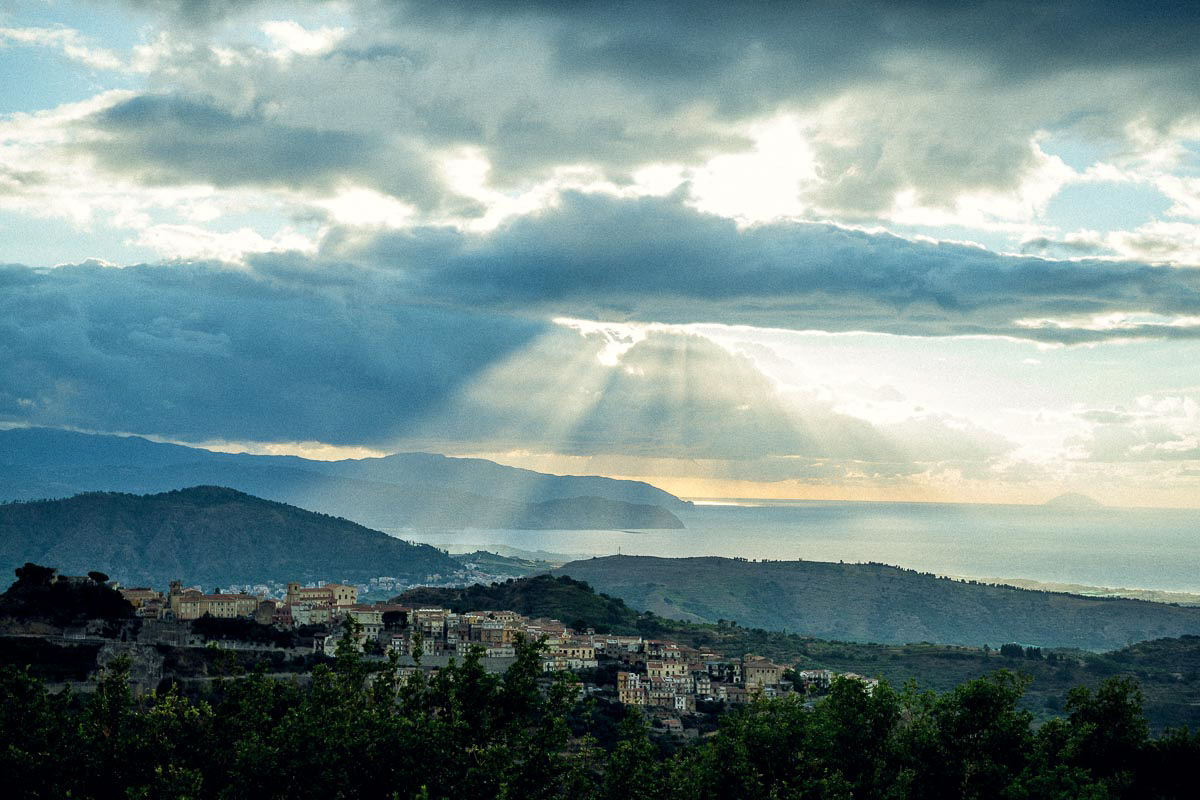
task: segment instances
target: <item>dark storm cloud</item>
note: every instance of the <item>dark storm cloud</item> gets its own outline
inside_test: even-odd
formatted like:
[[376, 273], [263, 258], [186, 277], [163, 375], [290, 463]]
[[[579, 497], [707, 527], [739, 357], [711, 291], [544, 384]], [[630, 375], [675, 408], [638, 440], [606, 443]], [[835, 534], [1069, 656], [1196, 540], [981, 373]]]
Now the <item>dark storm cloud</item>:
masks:
[[330, 237], [326, 257], [359, 260], [403, 271], [417, 292], [442, 300], [591, 318], [688, 323], [701, 321], [829, 331], [869, 330], [918, 335], [997, 334], [1068, 343], [1134, 336], [1195, 337], [1200, 329], [1149, 325], [1110, 331], [1079, 330], [1048, 324], [1038, 328], [1015, 324], [1021, 319], [1060, 319], [1116, 311], [1144, 311], [1167, 315], [1200, 315], [1200, 271], [1101, 261], [1070, 262], [1003, 256], [965, 245], [924, 243], [819, 224], [780, 223], [738, 230], [732, 222], [692, 211], [669, 199], [619, 200], [598, 195], [566, 194], [559, 208], [521, 219], [484, 238], [437, 231], [401, 233], [358, 239]]
[[247, 185], [327, 188], [354, 177], [398, 194], [420, 196], [428, 193], [427, 165], [401, 145], [372, 136], [336, 130], [325, 130], [290, 126], [273, 121], [259, 108], [236, 114], [207, 100], [171, 94], [135, 96], [82, 120], [81, 125], [104, 134], [86, 146], [107, 168], [135, 174], [148, 183], [207, 182], [217, 186]]
[[554, 28], [559, 33], [561, 59], [578, 66], [593, 66], [655, 81], [688, 78], [700, 84], [726, 63], [744, 58], [748, 46], [783, 55], [795, 78], [815, 70], [827, 75], [880, 67], [881, 60], [861, 61], [864, 53], [929, 48], [986, 59], [1012, 76], [1093, 65], [1195, 62], [1200, 20], [1193, 3], [1180, 0], [1165, 3], [1066, 1], [1039, 3], [997, 1], [966, 4], [929, 0], [922, 2], [847, 2], [840, 0], [801, 3], [737, 2], [689, 2], [682, 0], [494, 3], [486, 0], [421, 0], [393, 4], [400, 12], [460, 23], [501, 18], [517, 18]]
[[128, 430], [191, 439], [315, 440], [368, 445], [392, 440], [486, 365], [525, 344], [546, 326], [526, 320], [411, 305], [393, 277], [350, 271], [340, 285], [300, 283], [221, 270], [208, 265], [116, 269], [82, 266], [40, 271], [18, 266], [0, 270], [0, 420], [101, 430]]

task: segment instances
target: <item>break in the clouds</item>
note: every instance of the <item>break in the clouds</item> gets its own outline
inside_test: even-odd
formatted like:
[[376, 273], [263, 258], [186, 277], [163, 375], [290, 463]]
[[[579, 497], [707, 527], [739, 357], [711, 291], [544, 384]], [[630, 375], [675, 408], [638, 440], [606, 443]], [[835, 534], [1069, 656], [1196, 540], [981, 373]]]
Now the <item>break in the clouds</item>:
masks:
[[64, 426], [273, 447], [285, 442], [484, 453], [541, 467], [637, 475], [716, 492], [1036, 500], [1064, 489], [1104, 488], [1111, 498], [1163, 504], [1195, 503], [1200, 296], [1200, 14], [1188, 4], [1092, 3], [628, 3], [113, 0], [13, 0], [0, 13], [0, 74], [21, 79], [0, 82], [0, 262], [12, 262], [0, 279], [0, 423]]

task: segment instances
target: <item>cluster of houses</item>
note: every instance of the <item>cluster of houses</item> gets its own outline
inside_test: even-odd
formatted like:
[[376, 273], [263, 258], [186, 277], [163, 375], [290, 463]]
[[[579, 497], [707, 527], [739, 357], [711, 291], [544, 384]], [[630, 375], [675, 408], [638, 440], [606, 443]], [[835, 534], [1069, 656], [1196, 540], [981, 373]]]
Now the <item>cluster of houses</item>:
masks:
[[[501, 667], [515, 656], [514, 644], [519, 636], [547, 641], [542, 661], [546, 671], [575, 671], [597, 667], [595, 648], [590, 635], [572, 632], [558, 620], [528, 618], [511, 611], [482, 611], [458, 613], [443, 608], [415, 607], [391, 603], [360, 603], [356, 586], [332, 583], [310, 588], [295, 582], [289, 583], [283, 601], [241, 593], [204, 593], [173, 580], [166, 594], [147, 588], [119, 588], [141, 617], [183, 621], [197, 620], [205, 616], [224, 619], [245, 618], [282, 628], [310, 626], [324, 629], [313, 634], [314, 649], [333, 656], [341, 640], [350, 634], [361, 649], [381, 653], [393, 651], [403, 656], [464, 656], [470, 648], [481, 648], [483, 656]], [[347, 628], [342, 623], [349, 619], [353, 624]]]
[[[617, 672], [617, 696], [620, 703], [634, 706], [672, 710], [678, 713], [695, 713], [697, 701], [721, 701], [736, 705], [748, 703], [756, 694], [771, 698], [790, 691], [824, 691], [829, 689], [836, 674], [829, 670], [805, 670], [795, 671], [752, 654], [733, 660], [665, 641], [642, 640], [636, 637], [606, 637], [605, 654], [617, 658], [626, 669]], [[843, 677], [858, 679], [871, 690], [879, 681], [852, 673], [842, 673]]]
[[[206, 593], [172, 582], [166, 595], [149, 588], [119, 589], [141, 616], [186, 621], [203, 617], [251, 619], [282, 628], [313, 626], [313, 649], [332, 656], [347, 636], [362, 650], [378, 653], [395, 652], [410, 661], [419, 657], [430, 667], [477, 647], [493, 669], [501, 670], [513, 661], [517, 638], [544, 639], [543, 667], [546, 672], [578, 671], [595, 668], [602, 662], [616, 665], [616, 699], [623, 704], [679, 714], [695, 713], [698, 701], [723, 701], [729, 704], [744, 704], [757, 694], [772, 697], [789, 691], [828, 690], [836, 674], [828, 670], [793, 671], [753, 654], [733, 660], [667, 641], [572, 630], [555, 619], [532, 619], [512, 611], [484, 610], [460, 613], [438, 607], [414, 607], [391, 603], [360, 603], [356, 586], [332, 583], [311, 587], [289, 582], [283, 601], [242, 593]], [[872, 688], [876, 681], [859, 675], [845, 673]]]

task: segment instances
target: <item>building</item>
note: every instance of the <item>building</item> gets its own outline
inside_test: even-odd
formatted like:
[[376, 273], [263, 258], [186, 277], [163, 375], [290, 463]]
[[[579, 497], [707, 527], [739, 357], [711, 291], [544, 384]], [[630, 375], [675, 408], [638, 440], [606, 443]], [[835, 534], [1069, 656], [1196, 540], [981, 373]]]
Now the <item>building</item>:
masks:
[[253, 617], [259, 605], [259, 599], [253, 595], [243, 594], [203, 594], [196, 590], [186, 590], [179, 595], [177, 602], [173, 602], [172, 607], [179, 609], [175, 612], [178, 619], [185, 620], [194, 620], [206, 616], [224, 618]]
[[801, 685], [807, 690], [826, 691], [830, 689], [834, 675], [831, 670], [819, 669], [815, 670], [803, 670], [799, 671], [798, 676]]
[[648, 704], [649, 696], [649, 689], [639, 673], [620, 671], [617, 675], [617, 682], [618, 700], [621, 704], [644, 707]]
[[747, 656], [743, 661], [743, 673], [744, 685], [749, 689], [762, 689], [766, 687], [779, 685], [783, 679], [784, 667], [762, 658]]
[[356, 604], [343, 610], [344, 616], [352, 620], [361, 628], [361, 638], [373, 640], [377, 639], [384, 628], [383, 619], [384, 611], [380, 608], [369, 605]]
[[136, 613], [139, 617], [154, 618], [160, 617], [166, 607], [166, 601], [162, 593], [150, 588], [118, 588], [120, 593], [134, 608]]
[[594, 646], [587, 642], [573, 639], [564, 639], [553, 643], [543, 657], [543, 666], [546, 671], [559, 671], [589, 669], [597, 667], [597, 663]]
[[358, 602], [358, 587], [332, 583], [326, 584], [322, 587], [303, 587], [299, 582], [288, 582], [287, 587], [287, 593], [284, 602], [290, 605], [325, 605], [335, 608], [345, 608], [354, 605]]

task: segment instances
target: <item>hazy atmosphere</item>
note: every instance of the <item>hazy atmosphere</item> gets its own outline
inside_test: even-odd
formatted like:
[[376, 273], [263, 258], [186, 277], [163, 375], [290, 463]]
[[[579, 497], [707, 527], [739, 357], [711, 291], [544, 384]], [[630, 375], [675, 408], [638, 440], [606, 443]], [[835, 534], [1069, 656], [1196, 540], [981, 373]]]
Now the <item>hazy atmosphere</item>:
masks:
[[901, 4], [254, 2], [8, 0], [0, 23], [0, 424], [133, 434], [220, 450], [330, 458], [413, 451], [480, 456], [541, 471], [639, 478], [683, 497], [1037, 503], [1071, 490], [1112, 505], [1200, 507], [1200, 20], [1187, 4]]

